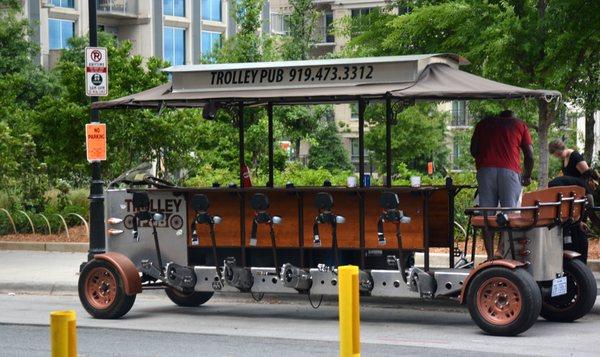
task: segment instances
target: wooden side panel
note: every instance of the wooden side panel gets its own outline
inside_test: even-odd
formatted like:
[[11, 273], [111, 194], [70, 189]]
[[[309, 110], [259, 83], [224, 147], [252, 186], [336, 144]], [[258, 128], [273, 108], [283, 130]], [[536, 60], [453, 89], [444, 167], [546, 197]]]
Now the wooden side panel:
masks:
[[430, 198], [429, 210], [430, 214], [429, 222], [430, 226], [430, 247], [449, 247], [449, 242], [448, 237], [450, 228], [448, 220], [449, 204], [448, 191], [444, 190], [434, 191]]
[[[402, 239], [403, 249], [424, 249], [423, 226], [423, 196], [418, 194], [406, 193], [399, 193], [400, 209], [404, 211], [404, 215], [411, 217], [411, 223], [401, 225]], [[379, 202], [381, 192], [367, 192], [365, 195], [365, 208], [366, 212], [365, 223], [365, 238], [366, 248], [371, 249], [397, 249], [397, 244], [395, 223], [384, 223], [384, 233], [386, 238], [387, 244], [383, 246], [378, 245], [377, 230], [377, 222], [382, 212]]]
[[[240, 240], [240, 214], [239, 210], [240, 204], [240, 199], [237, 193], [221, 192], [205, 192], [210, 202], [209, 212], [213, 215], [217, 215], [222, 217], [222, 223], [215, 226], [217, 247], [239, 247], [241, 243]], [[208, 225], [197, 225], [197, 230], [200, 241], [199, 247], [210, 247], [211, 244]], [[190, 225], [196, 215], [191, 207], [190, 203], [192, 195], [187, 198], [188, 206], [188, 219], [186, 224]], [[188, 235], [188, 246], [195, 247], [199, 246], [191, 246], [191, 231]]]
[[[270, 206], [268, 212], [272, 215], [277, 215], [282, 217], [283, 221], [281, 225], [274, 225], [275, 234], [277, 246], [279, 248], [299, 247], [298, 222], [298, 199], [295, 192], [275, 191], [272, 190], [268, 191], [264, 190], [246, 194], [246, 216], [245, 220], [246, 226], [246, 247], [250, 246], [250, 237], [254, 215], [254, 211], [250, 202], [253, 195], [258, 192], [265, 194], [269, 198]], [[271, 247], [271, 241], [269, 233], [269, 226], [264, 224], [260, 224], [257, 230], [257, 243], [256, 247]]]
[[[355, 192], [331, 192], [334, 202], [333, 211], [335, 214], [345, 216], [346, 222], [337, 226], [338, 247], [343, 248], [360, 248], [359, 223], [359, 195]], [[315, 199], [316, 193], [310, 193], [306, 192], [304, 198], [304, 204], [303, 208], [304, 216], [303, 222], [304, 226], [304, 246], [308, 248], [313, 247], [313, 225], [318, 214], [318, 210], [315, 206]], [[332, 235], [331, 226], [327, 224], [321, 224], [319, 227], [319, 232], [322, 248], [330, 248], [332, 244]]]
[[[282, 248], [295, 248], [300, 247], [299, 224], [303, 225], [304, 234], [302, 238], [305, 249], [313, 247], [313, 224], [318, 212], [314, 204], [317, 191], [306, 191], [301, 193], [304, 197], [302, 222], [299, 222], [298, 201], [298, 193], [284, 190], [265, 189], [244, 193], [246, 200], [245, 228], [246, 232], [245, 242], [248, 247], [254, 212], [249, 202], [255, 192], [262, 192], [270, 198], [270, 214], [283, 216], [283, 224], [275, 226], [277, 245]], [[360, 248], [359, 193], [365, 196], [365, 249], [397, 249], [394, 224], [388, 223], [383, 226], [387, 242], [386, 246], [379, 246], [377, 238], [377, 222], [382, 211], [379, 204], [379, 200], [382, 190], [360, 191], [331, 191], [334, 201], [334, 213], [346, 217], [346, 222], [338, 226], [338, 244], [340, 248]], [[223, 217], [223, 222], [215, 227], [218, 247], [240, 247], [240, 192], [197, 190], [207, 195], [211, 203], [209, 213]], [[424, 249], [423, 225], [423, 192], [409, 192], [391, 189], [399, 194], [400, 208], [412, 219], [411, 223], [401, 225], [403, 241], [404, 249], [420, 250]], [[429, 207], [430, 247], [448, 247], [448, 192], [442, 189], [431, 193]], [[330, 225], [320, 224], [319, 231], [323, 250], [330, 248], [332, 241]], [[271, 246], [268, 226], [260, 225], [258, 231], [258, 247], [267, 248]], [[198, 225], [197, 229], [200, 239], [199, 247], [211, 247], [208, 225]], [[188, 207], [187, 226], [193, 221], [195, 213], [189, 205], [191, 197], [194, 193], [190, 192], [187, 197]], [[191, 231], [188, 236], [188, 244], [191, 248], [191, 235]]]

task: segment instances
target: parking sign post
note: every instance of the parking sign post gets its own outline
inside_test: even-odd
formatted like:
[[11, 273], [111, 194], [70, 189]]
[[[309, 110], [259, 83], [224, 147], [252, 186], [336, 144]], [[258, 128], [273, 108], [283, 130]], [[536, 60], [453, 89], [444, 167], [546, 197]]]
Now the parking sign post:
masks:
[[[102, 49], [94, 48], [98, 45], [97, 36], [97, 23], [96, 0], [88, 0], [89, 12], [89, 36], [90, 48], [86, 48], [86, 94], [90, 96], [92, 104], [98, 101], [98, 95], [108, 95], [108, 71], [107, 66], [108, 64], [106, 48], [102, 54]], [[103, 181], [101, 175], [101, 160], [94, 160], [90, 162], [92, 172], [89, 198], [90, 202], [90, 224], [88, 260], [91, 260], [95, 254], [100, 254], [105, 252], [105, 244], [104, 202]], [[91, 109], [90, 116], [91, 124], [99, 124], [100, 120], [98, 109]], [[99, 84], [96, 87], [102, 87], [102, 82], [98, 79], [97, 73], [103, 80], [105, 76], [104, 87], [104, 91], [98, 90], [89, 92], [90, 89], [95, 89], [91, 85]], [[96, 72], [88, 73], [88, 67]], [[104, 64], [105, 71], [102, 70], [102, 64]], [[88, 49], [92, 49], [90, 50], [88, 59]], [[91, 52], [96, 49], [98, 52]], [[92, 63], [92, 67], [87, 65]]]

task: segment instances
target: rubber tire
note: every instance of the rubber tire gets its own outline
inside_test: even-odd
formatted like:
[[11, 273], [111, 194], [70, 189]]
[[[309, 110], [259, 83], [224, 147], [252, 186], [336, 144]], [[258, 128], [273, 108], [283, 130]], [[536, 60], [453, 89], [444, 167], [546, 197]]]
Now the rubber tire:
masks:
[[[90, 260], [84, 267], [79, 276], [78, 287], [79, 298], [84, 308], [92, 317], [100, 319], [116, 319], [121, 317], [128, 313], [132, 307], [136, 299], [136, 295], [127, 295], [125, 292], [123, 279], [115, 267], [109, 262], [102, 260]], [[116, 297], [113, 304], [106, 309], [98, 309], [94, 307], [87, 301], [85, 291], [85, 283], [87, 276], [93, 268], [102, 267], [108, 269], [115, 277], [117, 284], [117, 288]]]
[[571, 276], [575, 277], [578, 286], [580, 286], [582, 292], [576, 301], [566, 310], [556, 310], [549, 301], [551, 298], [547, 297], [543, 300], [541, 315], [546, 320], [558, 322], [572, 322], [586, 315], [593, 307], [595, 303], [597, 294], [597, 285], [596, 280], [590, 268], [578, 259], [570, 259], [564, 261], [564, 271], [569, 272]]
[[[495, 267], [488, 268], [478, 273], [469, 284], [467, 295], [467, 303], [470, 314], [475, 323], [485, 332], [491, 335], [502, 336], [514, 336], [526, 331], [535, 323], [541, 311], [542, 299], [540, 290], [536, 282], [530, 274], [523, 269], [519, 268], [512, 270], [507, 267]], [[521, 304], [522, 308], [516, 320], [506, 325], [494, 325], [485, 320], [480, 314], [477, 308], [477, 292], [481, 284], [493, 277], [503, 277], [509, 280], [515, 284], [521, 293]]]
[[215, 292], [196, 292], [186, 293], [176, 290], [172, 288], [165, 289], [166, 294], [172, 302], [179, 306], [184, 307], [197, 307], [205, 303], [211, 299]]

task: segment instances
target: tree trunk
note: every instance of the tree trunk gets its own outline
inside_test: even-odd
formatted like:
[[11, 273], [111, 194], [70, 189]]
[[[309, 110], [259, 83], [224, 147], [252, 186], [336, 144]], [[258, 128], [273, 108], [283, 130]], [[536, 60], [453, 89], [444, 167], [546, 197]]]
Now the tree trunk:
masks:
[[556, 112], [550, 104], [555, 104], [553, 103], [549, 103], [544, 100], [539, 100], [538, 103], [539, 115], [537, 131], [538, 135], [539, 160], [538, 181], [539, 187], [547, 187], [548, 181], [548, 162], [549, 158], [548, 145], [548, 137], [549, 129], [556, 116]]
[[297, 162], [300, 158], [300, 152], [301, 140], [299, 137], [295, 142], [295, 158]]
[[585, 104], [585, 137], [584, 156], [587, 163], [591, 165], [593, 159], [595, 138], [594, 133], [595, 122], [593, 105], [588, 105], [587, 100]]

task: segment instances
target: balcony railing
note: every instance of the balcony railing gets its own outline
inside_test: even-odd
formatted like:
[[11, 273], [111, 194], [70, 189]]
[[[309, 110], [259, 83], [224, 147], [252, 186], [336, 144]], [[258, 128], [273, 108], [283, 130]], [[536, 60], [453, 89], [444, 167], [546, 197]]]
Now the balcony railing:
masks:
[[138, 0], [97, 0], [97, 10], [100, 12], [122, 15], [136, 15], [138, 11]]

